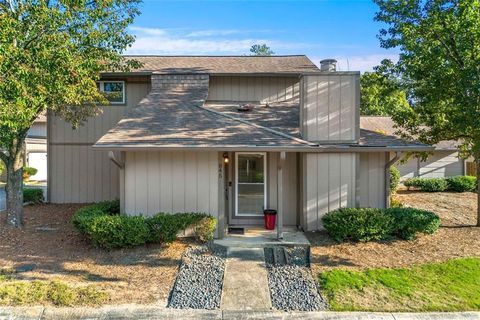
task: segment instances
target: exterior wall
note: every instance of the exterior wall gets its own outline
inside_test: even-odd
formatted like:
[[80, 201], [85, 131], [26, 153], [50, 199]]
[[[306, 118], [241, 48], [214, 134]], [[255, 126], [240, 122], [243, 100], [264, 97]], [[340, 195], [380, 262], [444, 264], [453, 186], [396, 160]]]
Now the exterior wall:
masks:
[[359, 74], [330, 72], [332, 74], [315, 75], [303, 76], [301, 83], [302, 90], [300, 106], [300, 127], [303, 138], [310, 141], [327, 142], [333, 143], [338, 142], [356, 142], [359, 138], [359, 99], [360, 95], [359, 90]]
[[138, 214], [151, 215], [161, 212], [206, 212], [218, 218], [219, 208], [218, 194], [219, 190], [219, 158], [217, 152], [190, 152], [184, 151], [166, 152], [155, 152], [126, 152], [125, 167], [125, 213], [132, 215]]
[[50, 203], [86, 203], [119, 198], [119, 169], [108, 159], [108, 152], [93, 150], [92, 145], [121, 119], [150, 91], [150, 79], [146, 77], [132, 77], [125, 79], [114, 79], [118, 80], [125, 80], [126, 98], [126, 105], [113, 105], [101, 107], [102, 111], [100, 115], [91, 118], [82, 126], [75, 130], [69, 124], [57, 117], [53, 116], [48, 117], [48, 183]]
[[302, 156], [302, 173], [303, 183], [302, 187], [303, 205], [303, 228], [307, 231], [311, 231], [323, 229], [321, 217], [329, 212], [342, 207], [353, 207], [357, 206], [356, 193], [358, 156], [353, 153], [307, 153]]
[[359, 158], [360, 158], [359, 189], [359, 203], [360, 207], [365, 207], [384, 208], [386, 204], [385, 193], [385, 166], [387, 162], [387, 153], [372, 153], [360, 153]]
[[434, 178], [456, 176], [465, 174], [464, 160], [458, 157], [458, 152], [454, 151], [447, 151], [437, 150], [425, 161], [420, 161], [416, 158], [409, 159], [405, 164], [397, 165], [402, 179], [414, 177]]
[[298, 77], [252, 77], [212, 76], [210, 79], [208, 100], [213, 101], [248, 101], [265, 103], [268, 102], [281, 102], [299, 98], [299, 81]]
[[34, 122], [34, 123], [30, 129], [29, 130], [27, 134], [28, 137], [41, 137], [46, 138], [47, 134], [47, 123], [45, 122]]

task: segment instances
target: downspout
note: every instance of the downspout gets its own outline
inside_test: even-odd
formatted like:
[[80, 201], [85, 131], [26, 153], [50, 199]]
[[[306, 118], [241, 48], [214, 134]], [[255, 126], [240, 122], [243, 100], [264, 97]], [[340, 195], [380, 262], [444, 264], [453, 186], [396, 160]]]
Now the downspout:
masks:
[[385, 207], [388, 208], [390, 207], [390, 174], [389, 170], [391, 166], [401, 158], [401, 152], [397, 151], [396, 151], [394, 157], [386, 163], [385, 168]]
[[283, 186], [283, 168], [285, 163], [286, 157], [286, 151], [280, 152], [277, 174], [277, 202], [278, 200], [277, 207], [278, 212], [277, 215], [277, 239], [279, 240], [283, 239], [283, 215], [284, 217], [283, 194], [284, 189]]

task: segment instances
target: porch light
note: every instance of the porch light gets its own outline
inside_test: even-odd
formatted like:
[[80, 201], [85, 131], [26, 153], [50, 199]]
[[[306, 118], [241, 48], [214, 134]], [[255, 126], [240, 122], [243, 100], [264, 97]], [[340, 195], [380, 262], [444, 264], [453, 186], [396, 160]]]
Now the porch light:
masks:
[[229, 158], [227, 153], [224, 153], [223, 156], [225, 165], [226, 164], [230, 163], [229, 162]]

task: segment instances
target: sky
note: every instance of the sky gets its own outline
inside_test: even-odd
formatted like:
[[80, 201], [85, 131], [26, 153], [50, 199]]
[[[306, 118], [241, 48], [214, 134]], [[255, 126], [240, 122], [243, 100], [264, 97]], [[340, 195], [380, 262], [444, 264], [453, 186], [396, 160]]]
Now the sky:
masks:
[[398, 52], [380, 48], [377, 34], [382, 25], [373, 19], [378, 7], [370, 0], [307, 0], [274, 1], [270, 0], [258, 1], [241, 0], [235, 1], [219, 0], [213, 1], [199, 0], [195, 1], [175, 0], [144, 0], [140, 8], [142, 13], [134, 22], [129, 31], [136, 36], [136, 42], [126, 53], [131, 54], [190, 55], [243, 55], [250, 54], [249, 50], [252, 45], [266, 43], [277, 55], [305, 54], [317, 65], [321, 59], [333, 58], [338, 60], [338, 69], [344, 71], [369, 71], [383, 59], [387, 58], [395, 60]]

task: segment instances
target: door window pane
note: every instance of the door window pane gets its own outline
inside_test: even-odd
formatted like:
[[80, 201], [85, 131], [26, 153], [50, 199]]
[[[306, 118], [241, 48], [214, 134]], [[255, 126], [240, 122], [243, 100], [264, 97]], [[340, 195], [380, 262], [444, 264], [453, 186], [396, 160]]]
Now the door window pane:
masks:
[[238, 179], [237, 191], [238, 193], [237, 202], [238, 200], [237, 213], [239, 215], [262, 215], [265, 202], [265, 181], [264, 154], [238, 154], [238, 173], [237, 171]]

